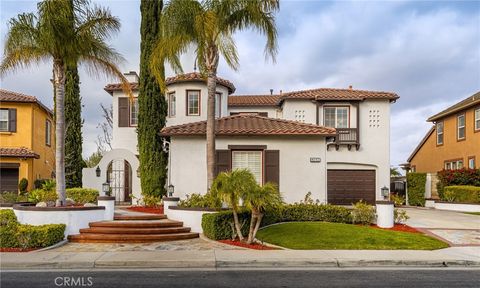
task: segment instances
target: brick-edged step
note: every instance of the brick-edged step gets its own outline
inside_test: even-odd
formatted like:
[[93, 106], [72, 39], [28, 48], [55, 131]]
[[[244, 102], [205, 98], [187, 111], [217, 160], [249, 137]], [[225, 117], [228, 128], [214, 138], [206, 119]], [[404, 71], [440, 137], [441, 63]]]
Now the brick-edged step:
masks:
[[84, 233], [107, 234], [162, 234], [183, 233], [187, 233], [192, 230], [188, 227], [174, 227], [152, 228], [135, 228], [113, 227], [93, 227], [89, 228], [80, 229], [80, 233]]
[[126, 221], [105, 221], [93, 222], [89, 223], [89, 227], [105, 227], [128, 228], [155, 228], [176, 227], [183, 227], [183, 222], [168, 220], [162, 220], [130, 221]]
[[153, 214], [149, 215], [145, 214], [136, 215], [128, 214], [115, 214], [114, 216], [114, 220], [156, 220], [167, 219], [167, 216], [162, 214]]
[[143, 235], [133, 235], [129, 234], [125, 235], [115, 234], [95, 234], [88, 233], [84, 234], [72, 235], [68, 236], [68, 240], [72, 242], [104, 243], [138, 243], [147, 242], [168, 241], [189, 239], [198, 238], [198, 233], [185, 233], [165, 234]]

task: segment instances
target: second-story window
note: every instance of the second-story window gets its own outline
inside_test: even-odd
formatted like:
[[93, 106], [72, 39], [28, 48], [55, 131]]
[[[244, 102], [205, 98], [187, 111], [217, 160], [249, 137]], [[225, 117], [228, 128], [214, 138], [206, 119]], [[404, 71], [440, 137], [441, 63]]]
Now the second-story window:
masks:
[[444, 136], [444, 123], [442, 122], [438, 122], [436, 125], [437, 144], [437, 145], [441, 145], [443, 144]]
[[465, 139], [465, 115], [463, 114], [458, 116], [457, 117], [457, 140], [461, 140]]
[[169, 117], [175, 117], [176, 113], [176, 97], [175, 92], [173, 92], [168, 94], [168, 102], [169, 100], [168, 113]]
[[51, 146], [51, 137], [52, 125], [51, 121], [47, 120], [46, 119], [45, 136], [45, 143], [47, 146]]
[[475, 131], [480, 130], [480, 108], [479, 108], [475, 110], [474, 115], [474, 119]]
[[200, 114], [200, 91], [198, 90], [187, 90], [187, 116], [199, 116]]
[[134, 98], [134, 99], [130, 106], [130, 126], [137, 126], [138, 122], [138, 98]]
[[349, 126], [348, 120], [349, 118], [349, 108], [347, 107], [325, 107], [324, 110], [324, 124], [326, 127], [341, 128], [348, 128]]
[[7, 109], [0, 109], [0, 131], [9, 131], [9, 110]]

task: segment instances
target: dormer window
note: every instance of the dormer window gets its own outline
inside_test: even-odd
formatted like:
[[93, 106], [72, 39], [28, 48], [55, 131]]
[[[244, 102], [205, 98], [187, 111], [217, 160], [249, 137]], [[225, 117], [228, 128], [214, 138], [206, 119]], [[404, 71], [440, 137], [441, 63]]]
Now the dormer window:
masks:
[[327, 107], [324, 107], [324, 126], [328, 127], [337, 128], [349, 128], [349, 107], [336, 107], [331, 106]]
[[200, 95], [200, 90], [188, 90], [186, 91], [187, 97], [187, 110], [186, 112], [187, 116], [200, 116], [200, 100], [201, 102]]

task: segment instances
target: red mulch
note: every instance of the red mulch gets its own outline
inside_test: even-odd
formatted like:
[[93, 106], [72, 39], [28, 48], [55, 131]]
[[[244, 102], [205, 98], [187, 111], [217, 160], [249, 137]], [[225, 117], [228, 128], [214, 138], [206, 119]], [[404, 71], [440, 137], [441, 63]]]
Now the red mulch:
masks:
[[155, 214], [164, 214], [164, 207], [162, 206], [152, 207], [136, 206], [132, 206], [127, 208], [125, 208], [132, 211], [139, 212]]
[[253, 244], [247, 244], [243, 242], [241, 242], [237, 240], [218, 240], [218, 242], [219, 242], [230, 245], [235, 246], [252, 249], [257, 250], [279, 250], [276, 248], [270, 247], [260, 244], [257, 243]]
[[0, 252], [28, 252], [39, 249], [37, 248], [0, 248]]
[[416, 229], [404, 224], [394, 224], [394, 227], [390, 228], [381, 228], [376, 225], [373, 225], [372, 223], [371, 227], [374, 228], [385, 230], [397, 231], [413, 233], [423, 233]]

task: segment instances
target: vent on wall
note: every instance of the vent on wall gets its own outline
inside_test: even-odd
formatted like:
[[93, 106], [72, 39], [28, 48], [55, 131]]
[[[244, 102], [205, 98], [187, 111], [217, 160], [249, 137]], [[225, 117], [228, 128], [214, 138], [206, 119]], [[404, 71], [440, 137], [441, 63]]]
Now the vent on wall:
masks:
[[380, 126], [380, 111], [375, 109], [370, 109], [369, 112], [369, 127], [372, 128], [379, 128]]
[[295, 121], [298, 121], [304, 123], [305, 121], [305, 110], [295, 110], [294, 113]]

